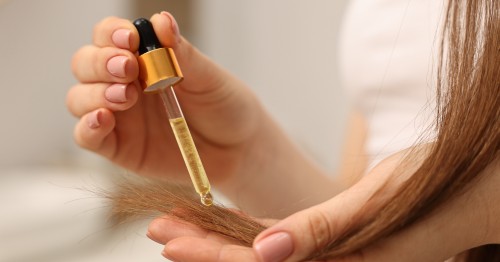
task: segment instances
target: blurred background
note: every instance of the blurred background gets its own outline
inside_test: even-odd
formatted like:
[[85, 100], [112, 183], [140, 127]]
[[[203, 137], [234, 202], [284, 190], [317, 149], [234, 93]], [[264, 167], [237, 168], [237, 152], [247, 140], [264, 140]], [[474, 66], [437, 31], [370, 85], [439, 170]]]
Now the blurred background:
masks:
[[0, 113], [0, 262], [49, 261], [164, 261], [160, 254], [162, 248], [145, 237], [147, 221], [128, 226], [118, 232], [106, 230], [106, 203], [85, 189], [112, 187], [113, 178], [127, 172], [112, 166], [105, 160], [79, 148], [73, 143], [72, 132], [76, 120], [67, 111], [65, 105], [66, 92], [75, 82], [70, 69], [71, 55], [83, 45], [90, 44], [93, 26], [106, 16], [120, 16], [131, 20], [165, 10], [170, 12], [176, 17], [183, 35], [208, 56], [242, 79], [252, 87], [275, 118], [295, 141], [332, 174], [338, 165], [348, 104], [339, 85], [336, 60], [337, 33], [346, 0], [328, 1], [278, 0], [274, 1], [190, 0], [175, 1], [169, 0], [85, 0], [0, 0], [0, 78], [1, 82]]

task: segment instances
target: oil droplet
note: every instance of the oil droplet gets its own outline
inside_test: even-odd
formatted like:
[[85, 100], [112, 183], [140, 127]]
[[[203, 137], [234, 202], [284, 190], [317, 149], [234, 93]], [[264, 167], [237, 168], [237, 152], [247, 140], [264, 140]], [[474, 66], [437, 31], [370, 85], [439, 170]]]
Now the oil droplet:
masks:
[[211, 206], [213, 203], [213, 198], [210, 192], [208, 192], [206, 193], [201, 195], [201, 203], [206, 206]]

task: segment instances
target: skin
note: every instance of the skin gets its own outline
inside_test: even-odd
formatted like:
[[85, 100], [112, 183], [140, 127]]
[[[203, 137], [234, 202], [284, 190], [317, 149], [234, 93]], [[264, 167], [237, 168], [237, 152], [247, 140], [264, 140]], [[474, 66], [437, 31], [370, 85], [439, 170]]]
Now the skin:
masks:
[[[248, 87], [204, 56], [180, 36], [177, 26], [170, 14], [163, 12], [152, 17], [151, 21], [162, 45], [174, 49], [185, 78], [176, 88], [177, 95], [212, 183], [243, 210], [257, 217], [285, 218], [258, 236], [255, 241], [256, 246], [265, 237], [277, 232], [285, 232], [291, 236], [293, 249], [287, 261], [297, 261], [319, 249], [335, 236], [381, 184], [390, 177], [391, 170], [399, 163], [400, 155], [388, 159], [355, 184], [358, 176], [343, 172], [341, 181], [332, 181], [293, 144], [265, 111]], [[165, 177], [174, 180], [186, 180], [188, 175], [169, 126], [158, 96], [143, 95], [137, 78], [138, 72], [136, 53], [139, 41], [137, 32], [130, 21], [113, 17], [104, 20], [95, 27], [92, 45], [81, 48], [73, 58], [72, 71], [79, 82], [67, 94], [67, 105], [70, 112], [80, 119], [75, 128], [74, 135], [76, 142], [82, 147], [95, 152], [140, 175]], [[482, 244], [500, 242], [498, 224], [499, 210], [494, 210], [483, 203], [499, 201], [499, 176], [488, 175], [465, 194], [455, 199], [413, 226], [340, 261], [398, 261], [402, 254], [410, 261], [439, 261], [468, 248]], [[182, 224], [166, 217], [152, 222], [147, 236], [166, 246], [163, 255], [176, 261], [254, 261], [262, 258], [258, 249], [241, 247], [223, 237], [188, 224]], [[127, 84], [126, 101], [112, 101], [106, 97], [106, 90], [114, 83]], [[106, 63], [115, 56], [126, 56], [123, 78], [108, 73]], [[121, 29], [130, 33], [126, 41], [115, 41], [113, 34]], [[353, 130], [361, 130], [358, 138], [364, 137], [363, 119], [355, 118]], [[349, 139], [348, 148], [363, 148], [355, 136]], [[286, 173], [287, 187], [277, 186], [281, 184]], [[498, 174], [498, 164], [489, 171]], [[364, 168], [354, 170], [356, 175], [364, 172]], [[354, 184], [351, 188], [343, 192], [344, 186]]]
[[[174, 19], [169, 13], [164, 12], [151, 17], [151, 21], [162, 45], [173, 48], [185, 78], [176, 88], [176, 93], [183, 110], [211, 183], [241, 208], [253, 215], [280, 218], [328, 199], [341, 191], [342, 186], [332, 180], [300, 151], [287, 137], [263, 108], [247, 86], [204, 56], [180, 35]], [[135, 54], [139, 43], [138, 33], [130, 21], [113, 17], [100, 21], [94, 29], [93, 44], [80, 48], [73, 57], [72, 70], [79, 83], [70, 89], [67, 96], [67, 106], [70, 112], [80, 119], [75, 128], [74, 135], [76, 142], [82, 147], [95, 152], [140, 175], [149, 176], [159, 176], [176, 180], [188, 180], [188, 175], [159, 97], [154, 95], [143, 95], [138, 80], [138, 66]], [[113, 103], [105, 95], [107, 89], [114, 83], [128, 84], [125, 102]], [[124, 77], [117, 77], [108, 72], [106, 65], [109, 60], [119, 55], [127, 57]], [[129, 32], [128, 42], [114, 41], [113, 34], [119, 30]], [[283, 181], [283, 174], [287, 174], [287, 187], [275, 187]], [[93, 123], [98, 113], [98, 128], [88, 124]], [[298, 203], [295, 205], [288, 205], [284, 203]]]
[[[294, 241], [294, 252], [285, 261], [300, 261], [322, 247], [336, 236], [342, 228], [346, 226], [377, 188], [387, 179], [391, 179], [390, 173], [398, 164], [402, 154], [400, 153], [385, 160], [351, 188], [324, 203], [296, 213], [277, 223], [263, 232], [255, 239], [254, 248], [242, 247], [219, 235], [199, 228], [193, 225], [178, 222], [167, 217], [156, 219], [149, 226], [148, 236], [155, 241], [165, 245], [162, 255], [174, 261], [205, 261], [214, 262], [237, 261], [262, 261], [255, 245], [266, 236], [278, 232], [288, 232]], [[375, 262], [400, 261], [404, 257], [405, 261], [443, 261], [466, 250], [480, 245], [500, 243], [499, 210], [493, 209], [486, 203], [493, 203], [500, 200], [500, 194], [497, 189], [500, 185], [500, 166], [498, 161], [484, 171], [486, 176], [465, 193], [449, 202], [428, 216], [408, 228], [347, 257], [327, 261], [346, 262]], [[398, 184], [395, 179], [387, 191], [388, 195], [392, 191]], [[368, 207], [367, 215], [375, 207]]]
[[342, 157], [338, 173], [339, 181], [347, 188], [359, 181], [365, 173], [368, 161], [365, 151], [365, 144], [368, 133], [368, 129], [366, 120], [362, 113], [357, 111], [352, 111], [348, 117], [347, 130], [344, 140], [344, 144], [342, 152]]

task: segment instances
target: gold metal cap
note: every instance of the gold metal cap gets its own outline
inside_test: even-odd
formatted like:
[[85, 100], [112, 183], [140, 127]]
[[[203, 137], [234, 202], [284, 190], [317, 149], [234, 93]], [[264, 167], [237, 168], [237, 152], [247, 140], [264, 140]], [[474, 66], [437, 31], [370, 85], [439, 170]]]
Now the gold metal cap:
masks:
[[177, 84], [183, 79], [183, 76], [172, 48], [157, 48], [157, 49], [147, 52], [139, 56], [138, 60], [139, 64], [139, 78], [142, 82], [142, 86], [145, 93], [153, 92], [157, 92], [159, 89]]

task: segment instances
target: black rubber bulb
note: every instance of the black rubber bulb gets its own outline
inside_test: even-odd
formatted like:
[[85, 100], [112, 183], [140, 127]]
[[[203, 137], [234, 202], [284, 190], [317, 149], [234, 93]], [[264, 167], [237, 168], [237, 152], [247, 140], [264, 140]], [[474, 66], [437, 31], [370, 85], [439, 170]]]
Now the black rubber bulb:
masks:
[[137, 29], [139, 34], [140, 40], [139, 51], [139, 55], [141, 55], [148, 52], [162, 47], [155, 33], [152, 25], [150, 21], [144, 18], [138, 18], [140, 19], [136, 19], [133, 23], [134, 25]]

